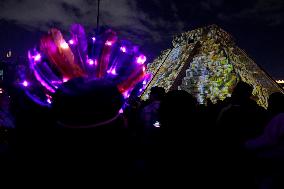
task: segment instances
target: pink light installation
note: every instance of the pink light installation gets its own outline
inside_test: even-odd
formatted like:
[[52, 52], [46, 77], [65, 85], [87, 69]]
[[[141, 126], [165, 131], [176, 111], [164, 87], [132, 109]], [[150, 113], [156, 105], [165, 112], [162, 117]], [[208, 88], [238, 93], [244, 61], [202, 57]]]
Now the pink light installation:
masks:
[[51, 104], [52, 103], [51, 99], [48, 98], [47, 101], [47, 103]]
[[124, 54], [126, 51], [126, 47], [125, 46], [121, 46], [120, 49]]
[[116, 70], [115, 68], [112, 68], [108, 70], [107, 73], [114, 75], [117, 75]]
[[72, 39], [70, 39], [69, 42], [69, 44], [73, 45], [74, 44], [74, 40]]
[[63, 82], [67, 82], [69, 79], [65, 77], [63, 78]]
[[30, 84], [26, 81], [27, 80], [23, 81], [22, 85], [25, 87], [26, 87]]
[[89, 65], [94, 65], [95, 61], [91, 59], [88, 59], [87, 62]]
[[41, 54], [38, 53], [38, 54], [34, 56], [34, 60], [36, 61], [40, 61], [41, 59]]
[[[99, 38], [101, 36], [90, 36], [89, 41], [93, 43], [91, 49], [88, 49], [88, 45], [81, 45], [83, 44], [87, 44], [87, 39], [84, 32], [78, 31], [74, 29], [71, 30], [71, 36], [66, 42], [60, 31], [56, 29], [51, 29], [49, 33], [45, 36], [43, 36], [40, 42], [40, 51], [35, 49], [27, 53], [30, 61], [30, 67], [33, 72], [34, 78], [45, 88], [43, 92], [47, 95], [54, 93], [59, 86], [71, 79], [77, 77], [90, 77], [108, 79], [118, 81], [116, 84], [119, 90], [127, 99], [137, 83], [143, 82], [143, 87], [138, 91], [142, 92], [149, 79], [146, 78], [145, 68], [146, 57], [138, 51], [138, 46], [134, 46], [123, 41], [118, 41], [118, 45], [116, 45], [118, 39], [115, 32], [108, 31], [103, 35], [104, 43], [95, 43]], [[34, 86], [32, 81], [22, 80], [19, 84], [24, 87], [27, 92], [32, 92], [33, 88], [28, 86]], [[52, 103], [52, 100], [48, 95], [47, 98], [40, 98], [40, 100], [43, 104], [47, 105]], [[53, 69], [50, 68], [53, 67], [60, 73], [61, 77], [53, 73]], [[76, 45], [76, 48], [69, 48], [73, 45]], [[129, 69], [129, 72], [124, 72], [124, 69]], [[128, 53], [126, 58], [124, 53]], [[30, 77], [25, 77], [22, 79], [26, 79]], [[100, 54], [95, 50], [99, 50]], [[104, 77], [108, 72], [108, 76]]]
[[116, 71], [117, 70], [113, 69], [111, 70], [111, 74], [116, 75]]
[[105, 45], [110, 46], [112, 45], [112, 42], [111, 41], [107, 41], [106, 40]]
[[63, 49], [67, 49], [69, 47], [67, 43], [66, 42], [62, 42], [60, 45], [61, 48]]
[[139, 64], [144, 64], [147, 58], [145, 57], [147, 56], [141, 55], [137, 57], [136, 62]]

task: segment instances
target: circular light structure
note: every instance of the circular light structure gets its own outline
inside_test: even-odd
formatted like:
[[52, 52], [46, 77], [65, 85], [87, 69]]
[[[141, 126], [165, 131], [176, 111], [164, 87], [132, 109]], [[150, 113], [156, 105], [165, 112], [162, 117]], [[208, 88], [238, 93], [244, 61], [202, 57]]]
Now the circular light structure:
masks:
[[[145, 80], [147, 81], [145, 72], [143, 70], [145, 60], [145, 56], [140, 53], [137, 46], [137, 51], [133, 52], [133, 45], [125, 41], [120, 41], [117, 45], [116, 43], [118, 39], [115, 31], [109, 30], [97, 36], [93, 35], [87, 38], [83, 27], [77, 23], [71, 26], [71, 37], [67, 40], [65, 40], [61, 32], [57, 29], [51, 29], [47, 36], [49, 37], [43, 37], [40, 42], [41, 51], [34, 49], [28, 51], [29, 65], [29, 72], [25, 73], [34, 75], [32, 76], [25, 76], [21, 73], [21, 79], [19, 85], [23, 88], [32, 100], [41, 105], [50, 106], [52, 99], [51, 97], [62, 84], [77, 77], [85, 77], [91, 80], [98, 79], [109, 80], [108, 82], [116, 84], [120, 93], [124, 95], [125, 98], [128, 98], [130, 94], [137, 84]], [[37, 93], [34, 89], [41, 85], [42, 93]], [[126, 56], [122, 53], [127, 53], [127, 58]], [[89, 45], [90, 41], [93, 45]]]

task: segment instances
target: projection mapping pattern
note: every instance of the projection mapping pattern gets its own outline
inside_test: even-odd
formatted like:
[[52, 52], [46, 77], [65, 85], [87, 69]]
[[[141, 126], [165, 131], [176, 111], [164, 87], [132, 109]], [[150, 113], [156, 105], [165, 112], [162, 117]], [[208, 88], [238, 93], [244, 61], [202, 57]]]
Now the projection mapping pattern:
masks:
[[149, 63], [146, 71], [152, 73], [153, 77], [145, 91], [142, 95], [142, 100], [147, 98], [151, 87], [156, 86], [164, 87], [168, 91], [174, 89], [180, 89], [185, 90], [194, 95], [200, 104], [206, 104], [207, 99], [215, 103], [219, 100], [223, 100], [228, 97], [230, 97], [233, 90], [237, 83], [241, 80], [253, 86], [253, 97], [258, 104], [266, 108], [269, 95], [274, 92], [283, 91], [271, 77], [257, 65], [254, 61], [250, 59], [244, 51], [237, 47], [231, 35], [215, 25], [205, 27], [184, 33], [173, 38], [173, 48], [163, 51], [161, 55], [150, 64]]

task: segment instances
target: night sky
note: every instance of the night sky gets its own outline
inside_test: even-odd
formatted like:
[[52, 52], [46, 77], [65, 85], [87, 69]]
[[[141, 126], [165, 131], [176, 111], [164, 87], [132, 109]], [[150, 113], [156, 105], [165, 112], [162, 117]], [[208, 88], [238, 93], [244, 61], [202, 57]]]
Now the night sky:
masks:
[[[225, 0], [141, 0], [101, 0], [101, 13], [100, 18], [101, 26], [110, 27], [117, 31], [124, 38], [134, 40], [134, 42], [142, 46], [142, 49], [151, 61], [155, 56], [159, 55], [160, 51], [170, 47], [173, 35], [199, 27], [211, 24], [216, 24], [231, 34], [236, 40], [237, 45], [246, 51], [250, 57], [276, 79], [284, 79], [284, 68], [283, 64], [284, 46], [284, 0], [247, 0], [243, 1]], [[83, 24], [90, 33], [96, 26], [97, 4], [97, 0], [47, 0], [43, 1], [37, 0], [0, 0], [0, 50], [1, 54], [8, 49], [19, 55], [25, 56], [28, 49], [32, 47], [39, 42], [39, 37], [51, 27], [58, 27], [66, 33], [71, 24], [75, 22]]]

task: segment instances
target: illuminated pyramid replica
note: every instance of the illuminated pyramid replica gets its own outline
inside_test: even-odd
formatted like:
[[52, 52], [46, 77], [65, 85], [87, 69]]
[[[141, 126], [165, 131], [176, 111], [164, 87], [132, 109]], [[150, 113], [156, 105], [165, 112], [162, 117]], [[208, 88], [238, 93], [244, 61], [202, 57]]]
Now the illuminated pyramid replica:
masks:
[[162, 52], [160, 56], [155, 59], [152, 64], [148, 64], [147, 71], [152, 73], [152, 78], [142, 96], [142, 100], [147, 98], [151, 87], [156, 86], [164, 87], [168, 91], [176, 89], [184, 90], [194, 95], [200, 104], [206, 104], [207, 99], [215, 103], [219, 100], [223, 100], [228, 97], [230, 97], [233, 90], [237, 83], [241, 80], [253, 86], [253, 97], [258, 104], [266, 108], [269, 95], [274, 92], [283, 92], [282, 88], [263, 70], [252, 60], [248, 56], [243, 50], [237, 47], [231, 35], [215, 25], [212, 25], [183, 33], [173, 38], [173, 47]]

